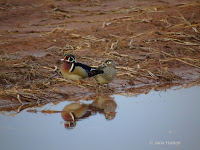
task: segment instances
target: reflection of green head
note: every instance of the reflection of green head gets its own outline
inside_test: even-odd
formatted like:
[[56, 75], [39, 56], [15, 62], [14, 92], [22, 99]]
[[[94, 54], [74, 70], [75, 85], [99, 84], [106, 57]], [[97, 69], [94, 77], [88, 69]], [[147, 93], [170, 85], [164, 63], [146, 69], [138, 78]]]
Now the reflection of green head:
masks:
[[73, 129], [76, 125], [76, 121], [70, 121], [65, 123], [64, 124], [65, 128], [68, 129]]

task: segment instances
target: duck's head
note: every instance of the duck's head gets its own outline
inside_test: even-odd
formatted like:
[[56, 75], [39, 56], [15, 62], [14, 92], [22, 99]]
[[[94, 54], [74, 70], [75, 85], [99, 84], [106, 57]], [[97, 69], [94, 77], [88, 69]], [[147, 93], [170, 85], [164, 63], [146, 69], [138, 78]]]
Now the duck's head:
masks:
[[99, 69], [107, 67], [111, 67], [116, 68], [116, 65], [114, 61], [109, 59], [105, 61], [99, 68]]
[[65, 54], [63, 59], [60, 60], [63, 61], [64, 61], [72, 63], [76, 62], [75, 56], [71, 54]]

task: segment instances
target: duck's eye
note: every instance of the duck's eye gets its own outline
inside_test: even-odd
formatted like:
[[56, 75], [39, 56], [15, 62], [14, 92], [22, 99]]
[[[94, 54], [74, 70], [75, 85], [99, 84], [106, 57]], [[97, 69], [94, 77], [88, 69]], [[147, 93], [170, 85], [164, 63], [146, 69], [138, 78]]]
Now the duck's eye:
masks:
[[109, 62], [108, 60], [107, 64], [111, 64], [110, 60]]

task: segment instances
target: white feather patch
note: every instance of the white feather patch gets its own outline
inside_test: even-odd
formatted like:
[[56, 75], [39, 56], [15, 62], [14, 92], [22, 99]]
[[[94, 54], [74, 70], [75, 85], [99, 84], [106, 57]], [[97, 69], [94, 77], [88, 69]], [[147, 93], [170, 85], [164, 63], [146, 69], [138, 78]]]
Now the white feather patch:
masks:
[[74, 63], [73, 62], [69, 71], [69, 73], [72, 72], [72, 71], [74, 67]]
[[90, 71], [96, 70], [98, 69], [93, 68], [92, 67]]

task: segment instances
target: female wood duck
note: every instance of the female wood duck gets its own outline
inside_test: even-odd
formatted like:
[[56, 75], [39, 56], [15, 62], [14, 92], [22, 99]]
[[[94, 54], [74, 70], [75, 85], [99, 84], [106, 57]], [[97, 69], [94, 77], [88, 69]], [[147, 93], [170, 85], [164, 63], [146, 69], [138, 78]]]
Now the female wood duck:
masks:
[[102, 65], [97, 68], [98, 70], [102, 70], [104, 72], [101, 74], [97, 74], [99, 75], [95, 76], [96, 81], [100, 84], [108, 84], [115, 78], [116, 74], [116, 65], [114, 61], [112, 60], [106, 60]]
[[62, 64], [60, 69], [62, 74], [65, 79], [69, 79], [71, 80], [78, 81], [78, 82], [82, 79], [87, 78], [85, 77], [90, 77], [94, 76], [98, 74], [102, 74], [103, 72], [103, 71], [93, 67], [88, 66], [88, 65], [77, 62], [76, 61], [75, 56], [71, 54], [65, 54], [64, 58], [60, 60], [65, 62]]

